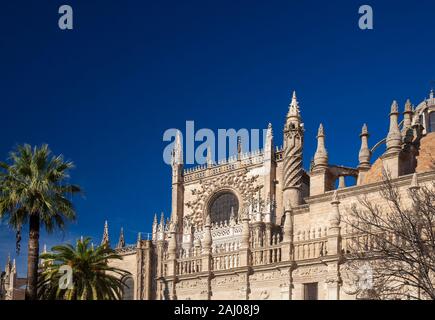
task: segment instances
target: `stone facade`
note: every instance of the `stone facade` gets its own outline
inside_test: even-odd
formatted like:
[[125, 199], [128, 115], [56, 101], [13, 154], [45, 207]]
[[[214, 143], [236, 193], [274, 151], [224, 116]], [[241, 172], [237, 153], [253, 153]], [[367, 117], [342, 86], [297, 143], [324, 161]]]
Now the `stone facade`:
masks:
[[21, 278], [17, 276], [17, 272], [15, 260], [11, 261], [9, 256], [5, 268], [5, 270], [1, 272], [0, 281], [0, 300], [23, 300], [25, 293], [24, 286], [26, 283], [26, 278]]
[[[389, 173], [405, 198], [413, 176], [423, 185], [435, 179], [435, 99], [432, 91], [430, 97], [414, 108], [408, 100], [403, 113], [404, 118], [400, 123], [398, 102], [392, 102], [388, 136], [370, 149], [368, 127], [364, 125], [361, 134], [361, 148], [358, 156], [359, 164], [357, 168], [332, 165], [328, 160], [325, 129], [321, 124], [317, 136], [318, 144], [309, 173], [302, 168], [304, 129], [296, 93], [292, 98], [283, 130], [284, 142], [283, 147], [274, 147], [272, 125], [268, 126], [264, 150], [242, 153], [239, 145], [237, 156], [215, 164], [210, 161], [204, 166], [184, 170], [180, 137], [176, 138], [172, 166], [172, 213], [170, 219], [154, 217], [151, 240], [139, 239], [136, 245], [117, 249], [125, 258], [116, 264], [131, 272], [134, 282], [132, 290], [134, 299], [321, 299], [357, 299], [360, 293], [351, 274], [341, 263], [354, 234], [342, 222], [342, 217], [361, 194], [378, 203], [383, 201], [379, 193], [383, 169]], [[371, 165], [371, 153], [385, 143], [385, 153]], [[355, 177], [356, 185], [344, 186], [346, 176]]]
[[[359, 165], [355, 168], [329, 164], [326, 131], [321, 123], [317, 136], [317, 146], [309, 172], [303, 170], [302, 161], [304, 131], [299, 104], [294, 92], [285, 121], [282, 147], [274, 147], [272, 125], [268, 126], [264, 149], [242, 154], [239, 141], [237, 155], [216, 164], [209, 158], [206, 165], [184, 170], [181, 140], [177, 135], [172, 160], [172, 208], [170, 217], [154, 217], [150, 239], [142, 239], [140, 233], [136, 244], [126, 246], [122, 230], [116, 250], [123, 256], [123, 261], [111, 261], [113, 265], [129, 271], [123, 298], [140, 300], [147, 299], [271, 299], [275, 300], [328, 299], [355, 299], [360, 297], [361, 291], [355, 283], [355, 276], [343, 263], [343, 255], [347, 252], [355, 235], [342, 221], [352, 204], [358, 204], [357, 198], [362, 195], [382, 205], [379, 189], [382, 185], [382, 172], [387, 171], [406, 200], [411, 181], [423, 185], [435, 180], [435, 100], [433, 90], [429, 97], [415, 108], [410, 101], [406, 102], [403, 113], [403, 120], [399, 122], [399, 105], [394, 101], [391, 107], [388, 135], [369, 149], [369, 130], [365, 124], [361, 132], [361, 147], [358, 155]], [[3, 299], [16, 299], [22, 295], [14, 264], [8, 261], [2, 280], [0, 290]], [[371, 156], [373, 151], [385, 144], [385, 151], [372, 165]], [[106, 221], [102, 242], [109, 243], [108, 225]], [[355, 178], [356, 184], [352, 186], [344, 185], [347, 176]]]

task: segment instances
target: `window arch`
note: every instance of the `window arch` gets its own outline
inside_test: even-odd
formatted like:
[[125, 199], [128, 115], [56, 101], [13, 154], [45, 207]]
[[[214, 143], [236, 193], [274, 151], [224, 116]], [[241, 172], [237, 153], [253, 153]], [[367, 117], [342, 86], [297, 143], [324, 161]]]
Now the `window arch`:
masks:
[[212, 223], [218, 223], [226, 221], [230, 219], [232, 211], [236, 219], [238, 215], [239, 205], [237, 197], [233, 192], [229, 191], [225, 191], [217, 194], [211, 202], [209, 208], [209, 212]]

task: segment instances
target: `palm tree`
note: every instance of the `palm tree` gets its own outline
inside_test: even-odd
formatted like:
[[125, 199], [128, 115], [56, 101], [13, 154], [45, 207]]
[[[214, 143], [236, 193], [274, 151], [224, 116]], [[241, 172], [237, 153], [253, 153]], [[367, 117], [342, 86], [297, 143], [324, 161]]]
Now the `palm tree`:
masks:
[[26, 143], [10, 153], [10, 164], [0, 162], [0, 218], [6, 220], [9, 225], [17, 231], [17, 250], [19, 250], [20, 231], [23, 226], [29, 222], [29, 232], [28, 251], [26, 300], [34, 300], [37, 296], [37, 277], [39, 254], [39, 238], [40, 228], [44, 227], [50, 234], [55, 227], [64, 228], [65, 220], [74, 220], [76, 215], [70, 197], [73, 194], [81, 192], [80, 187], [70, 184], [66, 181], [69, 177], [68, 173], [73, 167], [73, 162], [64, 161], [63, 156], [53, 156], [47, 145], [33, 148]]
[[[90, 244], [90, 238], [79, 239], [75, 247], [69, 244], [56, 246], [52, 247], [52, 252], [40, 254], [43, 261], [41, 265], [38, 286], [38, 296], [40, 299], [79, 300], [117, 300], [122, 299], [123, 289], [125, 285], [124, 280], [130, 273], [115, 267], [111, 267], [107, 264], [109, 260], [122, 260], [122, 257], [118, 255], [115, 251], [106, 245], [102, 245], [95, 248]], [[69, 266], [72, 277], [72, 281], [64, 278], [63, 266]]]

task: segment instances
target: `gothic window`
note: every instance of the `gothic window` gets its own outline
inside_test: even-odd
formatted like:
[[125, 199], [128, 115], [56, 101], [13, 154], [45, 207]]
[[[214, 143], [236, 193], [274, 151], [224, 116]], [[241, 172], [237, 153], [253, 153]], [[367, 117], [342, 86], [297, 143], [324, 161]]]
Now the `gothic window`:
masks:
[[435, 111], [431, 111], [433, 112], [429, 113], [429, 130], [427, 131], [431, 132], [435, 132]]
[[304, 284], [304, 300], [318, 300], [318, 283], [306, 283], [308, 284]]
[[212, 223], [228, 221], [231, 215], [231, 211], [235, 212], [234, 213], [234, 217], [237, 218], [238, 211], [239, 205], [237, 198], [232, 192], [225, 192], [218, 194], [215, 198], [211, 203], [209, 210], [210, 215]]
[[122, 299], [125, 300], [134, 300], [134, 281], [132, 277], [130, 276], [128, 276], [123, 279], [124, 283], [123, 288], [123, 294]]

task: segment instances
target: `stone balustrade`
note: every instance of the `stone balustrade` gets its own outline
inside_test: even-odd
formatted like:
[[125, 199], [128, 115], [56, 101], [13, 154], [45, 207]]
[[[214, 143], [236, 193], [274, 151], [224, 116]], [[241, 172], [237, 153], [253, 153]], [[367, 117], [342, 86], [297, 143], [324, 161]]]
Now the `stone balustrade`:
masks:
[[326, 237], [320, 238], [313, 240], [307, 240], [294, 243], [294, 256], [295, 260], [300, 260], [315, 259], [327, 255], [327, 239]]
[[281, 244], [270, 246], [264, 248], [254, 249], [252, 250], [251, 255], [251, 262], [253, 266], [261, 265], [265, 265], [274, 263], [281, 262]]
[[212, 257], [212, 270], [215, 271], [223, 270], [227, 270], [239, 267], [240, 265], [240, 256], [238, 251], [232, 251], [234, 252], [229, 252], [218, 254], [214, 254]]

